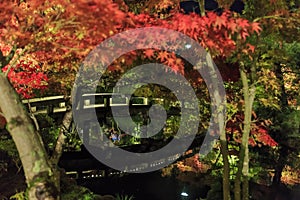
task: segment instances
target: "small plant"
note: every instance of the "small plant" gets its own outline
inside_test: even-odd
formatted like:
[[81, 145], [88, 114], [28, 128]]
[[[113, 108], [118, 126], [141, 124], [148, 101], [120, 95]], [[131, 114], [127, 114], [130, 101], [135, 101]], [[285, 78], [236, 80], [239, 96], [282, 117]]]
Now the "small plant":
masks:
[[[16, 148], [15, 144], [11, 138], [7, 138], [3, 139], [1, 137], [0, 142], [0, 153], [1, 159], [5, 159], [1, 161], [0, 168], [1, 168], [5, 171], [9, 169], [4, 167], [9, 167], [10, 159], [20, 171], [21, 167], [21, 163], [20, 161], [18, 152]], [[0, 172], [0, 176], [1, 178], [1, 174]], [[1, 169], [0, 171], [1, 173]]]
[[23, 192], [19, 192], [10, 197], [10, 200], [27, 200], [28, 199], [27, 196], [26, 192], [22, 191]]
[[117, 194], [116, 196], [116, 200], [133, 200], [134, 198], [134, 197], [132, 194], [131, 196], [127, 195], [123, 195]]

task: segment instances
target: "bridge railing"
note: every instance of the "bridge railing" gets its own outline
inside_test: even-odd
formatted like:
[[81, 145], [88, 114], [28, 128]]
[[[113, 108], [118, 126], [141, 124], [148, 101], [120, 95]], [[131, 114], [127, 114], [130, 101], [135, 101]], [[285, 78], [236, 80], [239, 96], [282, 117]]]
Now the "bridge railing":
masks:
[[[179, 108], [183, 106], [188, 109], [191, 106], [179, 101], [175, 101], [165, 102], [165, 100], [161, 98], [154, 98], [150, 99], [146, 97], [129, 97], [121, 94], [115, 93], [89, 93], [87, 94], [82, 94], [79, 102], [77, 102], [76, 110], [94, 109], [101, 108], [107, 108], [117, 106], [131, 106], [135, 107], [144, 106], [148, 106], [154, 104], [159, 104], [164, 105], [167, 103], [169, 107]], [[47, 97], [37, 98], [22, 100], [22, 102], [32, 114], [61, 114], [67, 111], [67, 100], [71, 97], [67, 96], [60, 95], [58, 96], [53, 96]]]
[[[96, 93], [92, 94], [83, 94], [81, 97], [79, 102], [77, 102], [76, 110], [86, 109], [105, 108], [116, 106], [145, 106], [150, 105], [151, 101], [145, 97], [135, 97], [129, 98], [124, 95], [120, 94], [108, 93]], [[67, 99], [71, 97], [60, 95], [58, 96], [53, 96], [47, 97], [37, 98], [22, 100], [22, 102], [31, 113], [36, 114], [62, 113], [67, 111]]]
[[130, 106], [149, 105], [150, 102], [148, 98], [144, 97], [134, 97], [130, 98], [126, 96], [121, 94], [103, 93], [96, 93], [92, 94], [83, 94], [81, 100], [78, 104], [76, 109], [83, 109], [104, 107], [123, 106]]
[[28, 110], [30, 112], [34, 114], [42, 114], [57, 113], [66, 112], [67, 109], [66, 104], [66, 97], [62, 95], [58, 96], [53, 96], [47, 97], [37, 98], [22, 100], [22, 102]]

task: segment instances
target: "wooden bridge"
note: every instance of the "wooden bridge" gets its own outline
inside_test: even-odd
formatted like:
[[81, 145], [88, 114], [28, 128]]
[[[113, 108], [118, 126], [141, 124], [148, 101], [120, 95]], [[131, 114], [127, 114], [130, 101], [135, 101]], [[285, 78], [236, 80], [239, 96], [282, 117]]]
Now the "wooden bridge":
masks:
[[[178, 101], [174, 101], [166, 103], [164, 99], [158, 98], [154, 98], [150, 99], [145, 97], [131, 97], [130, 99], [124, 95], [120, 94], [112, 93], [95, 93], [93, 94], [83, 94], [80, 99], [76, 108], [74, 109], [78, 110], [99, 109], [104, 111], [109, 109], [111, 107], [117, 107], [128, 106], [134, 109], [142, 107], [149, 107], [154, 104], [159, 104], [170, 107], [170, 110], [180, 108], [181, 104], [188, 108], [188, 105], [183, 104]], [[61, 95], [59, 96], [54, 96], [37, 98], [22, 100], [22, 103], [27, 107], [28, 111], [35, 115], [40, 114], [63, 114], [67, 109], [67, 102], [70, 97]]]
[[[190, 108], [182, 102], [175, 101], [173, 102], [165, 102], [165, 100], [156, 98], [152, 99], [144, 97], [133, 97], [129, 98], [124, 95], [109, 93], [96, 93], [92, 94], [83, 94], [73, 110], [80, 113], [79, 117], [80, 127], [87, 126], [91, 126], [91, 123], [99, 123], [108, 124], [107, 118], [112, 117], [111, 107], [118, 107], [121, 112], [123, 107], [129, 107], [130, 113], [132, 115], [137, 115], [148, 116], [149, 107], [154, 104], [160, 104], [167, 107], [167, 115], [180, 115], [181, 111], [180, 107], [182, 104], [186, 108]], [[67, 172], [69, 174], [76, 178], [101, 177], [109, 171], [109, 168], [94, 158], [84, 147], [81, 152], [64, 152], [60, 161], [60, 166], [64, 168]], [[57, 121], [61, 121], [68, 108], [68, 97], [62, 96], [56, 96], [30, 99], [21, 101], [27, 108], [29, 112], [35, 115], [42, 114], [47, 114], [54, 118]], [[152, 151], [160, 148], [167, 144], [166, 142], [159, 140], [147, 139], [142, 140], [142, 143], [128, 146], [122, 148], [129, 151], [142, 153]], [[178, 159], [181, 156], [177, 154], [169, 157], [154, 161], [151, 163], [147, 163], [146, 162], [147, 168], [156, 167], [159, 165], [163, 166], [165, 162], [174, 161]], [[84, 145], [93, 145], [93, 139], [88, 129], [83, 131], [83, 139]], [[191, 145], [190, 149], [194, 149], [199, 146], [203, 138], [200, 137]], [[135, 166], [129, 166], [130, 170], [142, 170], [146, 163]], [[93, 111], [96, 110], [97, 118], [96, 120], [91, 118], [91, 111]], [[120, 172], [113, 171], [114, 172], [108, 172], [114, 174]], [[124, 113], [120, 112], [120, 116]]]
[[[95, 178], [108, 176], [119, 175], [125, 173], [110, 168], [99, 161], [95, 158], [84, 148], [79, 152], [64, 152], [60, 160], [59, 165], [66, 170], [66, 173], [70, 176], [77, 179]], [[167, 157], [163, 157], [159, 159], [153, 160], [151, 162], [147, 162], [135, 164], [134, 163], [130, 166], [123, 166], [129, 169], [125, 172], [134, 173], [144, 170], [150, 171], [151, 168], [156, 169], [166, 166], [166, 163], [172, 163], [177, 160], [181, 160], [185, 158], [190, 157], [199, 152], [202, 143], [205, 135], [198, 135], [190, 146], [187, 151], [188, 153], [184, 155], [178, 154], [171, 155]], [[148, 150], [154, 151], [159, 149], [163, 147], [168, 144], [169, 140], [167, 141], [149, 139], [145, 139], [141, 144], [135, 144], [130, 146], [122, 147], [121, 148], [128, 151], [138, 153], [146, 153], [150, 151]], [[183, 141], [178, 141], [178, 144], [173, 148], [180, 148], [181, 142]], [[125, 158], [122, 157], [120, 162], [124, 161]], [[172, 140], [176, 140], [175, 138]]]

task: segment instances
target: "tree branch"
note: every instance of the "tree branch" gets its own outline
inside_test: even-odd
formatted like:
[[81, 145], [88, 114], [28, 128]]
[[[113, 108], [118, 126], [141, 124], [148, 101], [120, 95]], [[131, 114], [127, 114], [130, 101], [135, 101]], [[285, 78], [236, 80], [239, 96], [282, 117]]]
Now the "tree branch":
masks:
[[265, 16], [259, 17], [254, 19], [253, 22], [257, 22], [264, 19], [272, 19], [283, 20], [287, 20], [288, 19], [292, 21], [300, 21], [292, 18], [279, 17], [281, 16], [277, 15], [271, 15], [269, 16]]
[[70, 108], [68, 108], [66, 112], [62, 121], [62, 126], [61, 124], [59, 134], [58, 136], [53, 154], [51, 157], [51, 162], [53, 165], [57, 165], [61, 156], [63, 151], [63, 147], [65, 143], [65, 139], [66, 137], [65, 135], [68, 131], [72, 123], [73, 117], [72, 113], [72, 109]]
[[13, 60], [12, 62], [8, 67], [7, 71], [5, 73], [5, 77], [7, 77], [9, 72], [11, 69], [12, 68], [14, 67], [21, 56], [25, 54], [24, 53], [29, 49], [26, 47], [20, 52], [21, 53], [16, 55], [18, 56], [14, 59]]

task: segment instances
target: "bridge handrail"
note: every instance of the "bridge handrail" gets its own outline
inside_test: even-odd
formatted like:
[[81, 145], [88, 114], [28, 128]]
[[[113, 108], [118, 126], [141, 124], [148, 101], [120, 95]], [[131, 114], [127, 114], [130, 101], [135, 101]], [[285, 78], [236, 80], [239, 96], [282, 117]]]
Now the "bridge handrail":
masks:
[[[86, 94], [82, 94], [81, 102], [77, 102], [82, 105], [84, 105], [83, 108], [84, 109], [101, 107], [118, 106], [124, 106], [129, 105], [134, 106], [145, 105], [149, 105], [149, 99], [145, 97], [133, 97], [129, 98], [122, 94], [110, 93], [84, 93]], [[31, 108], [31, 112], [36, 114], [43, 113], [47, 113], [48, 108], [44, 108], [47, 107], [52, 106], [52, 112], [65, 112], [67, 104], [66, 106], [67, 101], [70, 97], [71, 96], [58, 95], [56, 96], [42, 97], [38, 98], [26, 99], [22, 100], [22, 102], [27, 108], [27, 109]], [[125, 103], [114, 103], [112, 99], [113, 96], [120, 96], [120, 97], [125, 99]], [[88, 97], [103, 97], [103, 102], [101, 103], [97, 102], [97, 99], [95, 99], [95, 103], [93, 104], [90, 103], [91, 99]], [[137, 103], [137, 99], [142, 99], [141, 103]]]

